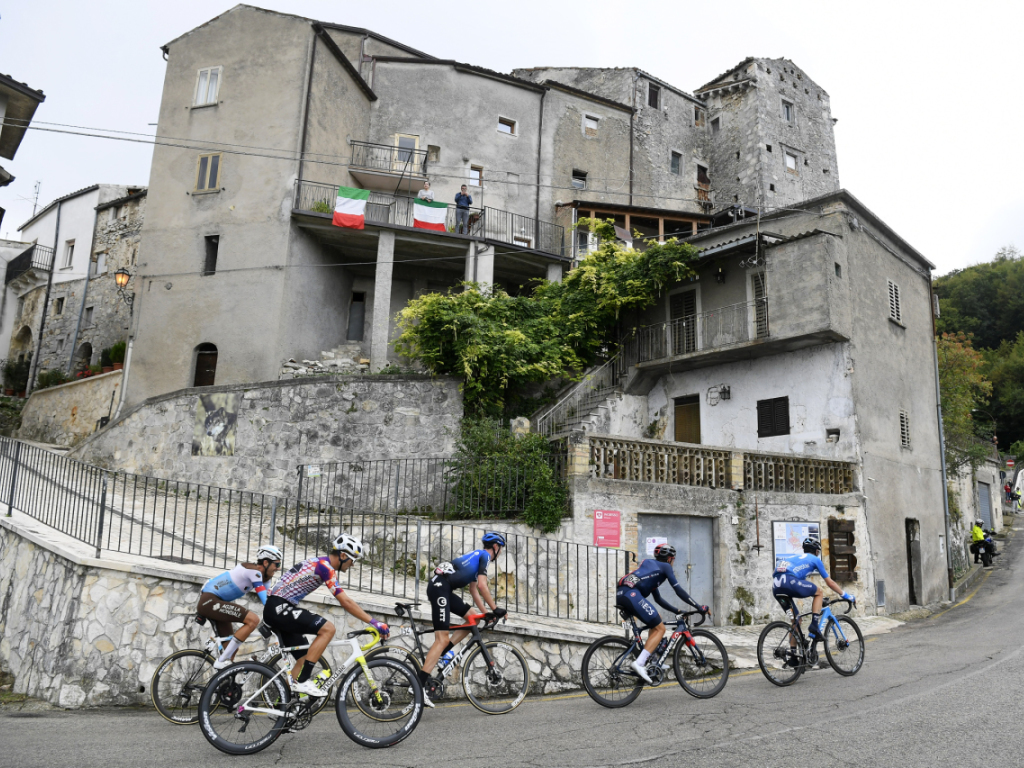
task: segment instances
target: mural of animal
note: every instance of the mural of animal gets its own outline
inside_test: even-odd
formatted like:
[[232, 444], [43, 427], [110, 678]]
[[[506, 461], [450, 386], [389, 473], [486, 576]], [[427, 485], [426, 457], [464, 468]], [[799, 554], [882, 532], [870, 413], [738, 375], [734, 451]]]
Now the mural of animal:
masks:
[[193, 455], [210, 456], [232, 456], [234, 452], [235, 434], [237, 416], [235, 400], [237, 396], [233, 393], [222, 394], [200, 395], [199, 400], [205, 416], [201, 430], [197, 427], [196, 433], [193, 439]]

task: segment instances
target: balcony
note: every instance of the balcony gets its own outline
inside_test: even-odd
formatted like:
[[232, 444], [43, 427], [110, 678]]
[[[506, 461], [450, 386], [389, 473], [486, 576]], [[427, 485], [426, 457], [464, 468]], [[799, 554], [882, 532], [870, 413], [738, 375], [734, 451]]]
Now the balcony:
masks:
[[398, 184], [408, 184], [411, 189], [418, 189], [426, 178], [427, 164], [427, 154], [426, 150], [356, 141], [351, 142], [350, 174], [366, 189], [381, 189], [393, 191]]
[[[442, 237], [467, 236], [519, 246], [525, 249], [558, 256], [562, 254], [563, 226], [488, 207], [470, 209], [468, 233], [456, 233], [456, 206], [448, 205], [444, 231], [417, 230]], [[372, 225], [414, 228], [414, 198], [371, 191], [365, 211], [365, 222]], [[300, 180], [296, 183], [294, 211], [332, 215], [337, 197], [338, 186], [309, 182]]]
[[37, 244], [6, 264], [5, 286], [22, 277], [29, 282], [34, 282], [33, 278], [40, 279], [40, 273], [48, 273], [53, 269], [54, 253], [52, 249]]

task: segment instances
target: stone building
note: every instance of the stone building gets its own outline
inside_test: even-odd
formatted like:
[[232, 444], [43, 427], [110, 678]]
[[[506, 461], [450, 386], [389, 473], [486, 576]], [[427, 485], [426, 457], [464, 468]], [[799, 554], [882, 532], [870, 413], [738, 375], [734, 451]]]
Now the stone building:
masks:
[[[13, 160], [33, 118], [38, 107], [45, 99], [44, 93], [14, 79], [8, 75], [0, 73], [0, 157]], [[0, 187], [5, 187], [14, 180], [14, 176], [0, 165]], [[2, 223], [4, 210], [0, 207], [0, 223]]]

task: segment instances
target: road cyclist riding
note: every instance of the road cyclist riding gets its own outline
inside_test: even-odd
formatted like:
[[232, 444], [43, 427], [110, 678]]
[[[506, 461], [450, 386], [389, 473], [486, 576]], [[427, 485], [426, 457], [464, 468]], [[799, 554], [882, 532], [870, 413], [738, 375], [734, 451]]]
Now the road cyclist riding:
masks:
[[[829, 664], [841, 675], [848, 676], [855, 674], [863, 664], [864, 648], [862, 632], [853, 620], [845, 615], [836, 616], [829, 607], [840, 602], [848, 603], [847, 614], [856, 604], [855, 596], [845, 592], [829, 575], [820, 557], [821, 545], [817, 538], [809, 537], [802, 542], [803, 553], [778, 555], [773, 576], [773, 595], [785, 611], [793, 616], [792, 622], [774, 622], [767, 625], [760, 635], [757, 647], [759, 666], [770, 682], [782, 686], [791, 684], [806, 670], [814, 667], [819, 661], [817, 646], [822, 641]], [[805, 578], [817, 572], [832, 590], [842, 597], [827, 601], [821, 588]], [[799, 613], [795, 599], [813, 597], [811, 613]], [[800, 620], [809, 614], [810, 618], [807, 635], [803, 631]]]
[[[607, 707], [622, 707], [637, 699], [645, 683], [658, 685], [666, 679], [670, 654], [677, 680], [688, 693], [699, 698], [710, 698], [721, 691], [729, 678], [729, 660], [725, 647], [714, 634], [706, 630], [690, 628], [690, 616], [701, 616], [695, 627], [704, 623], [710, 613], [708, 607], [696, 603], [679, 583], [672, 568], [677, 551], [667, 543], [656, 546], [654, 559], [646, 559], [634, 571], [620, 579], [615, 601], [631, 637], [607, 636], [594, 641], [583, 656], [582, 671], [584, 686], [595, 701]], [[684, 613], [662, 598], [658, 587], [667, 580], [677, 595], [696, 610]], [[660, 606], [676, 614], [676, 620], [667, 623], [675, 628], [670, 638], [665, 638], [666, 624], [648, 600], [651, 595]], [[645, 643], [641, 633], [643, 628], [648, 629], [648, 637]], [[636, 618], [642, 622], [643, 627], [637, 625]]]

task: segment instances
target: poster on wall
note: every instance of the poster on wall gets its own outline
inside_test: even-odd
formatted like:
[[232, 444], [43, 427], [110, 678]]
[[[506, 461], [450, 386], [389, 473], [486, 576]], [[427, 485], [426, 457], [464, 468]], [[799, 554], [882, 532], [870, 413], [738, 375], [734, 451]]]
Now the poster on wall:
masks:
[[234, 455], [238, 404], [238, 393], [200, 394], [197, 399], [195, 422], [192, 445], [192, 456], [209, 456], [228, 457]]
[[646, 547], [645, 549], [647, 557], [654, 557], [655, 549], [660, 545], [669, 543], [667, 537], [647, 537], [645, 540]]
[[819, 524], [805, 521], [773, 521], [773, 544], [774, 556], [803, 553], [802, 543], [804, 539], [809, 537], [821, 541]]
[[620, 523], [621, 515], [620, 511], [602, 510], [594, 510], [594, 545], [602, 547], [616, 548], [620, 547]]

